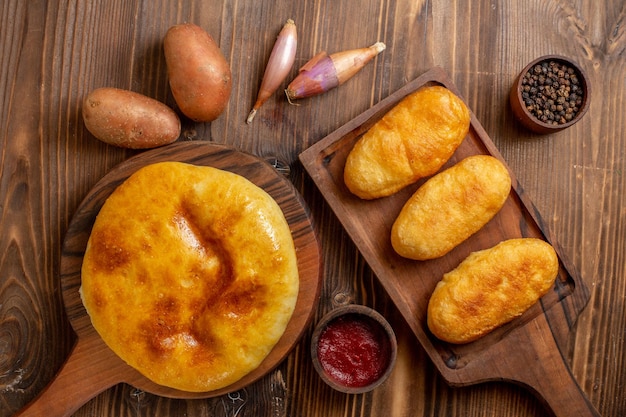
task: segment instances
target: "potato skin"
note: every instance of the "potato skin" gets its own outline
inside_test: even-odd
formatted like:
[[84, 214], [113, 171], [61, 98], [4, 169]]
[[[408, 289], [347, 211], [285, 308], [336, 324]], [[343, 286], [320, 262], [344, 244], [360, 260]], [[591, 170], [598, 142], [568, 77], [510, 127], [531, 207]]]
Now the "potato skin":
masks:
[[397, 253], [404, 257], [416, 260], [425, 260], [441, 257], [482, 228], [488, 222], [493, 218], [502, 207], [510, 193], [511, 181], [507, 168], [497, 159], [488, 155], [474, 155], [466, 158], [446, 170], [441, 172], [427, 180], [411, 197], [405, 204], [392, 226], [391, 239], [392, 246]]
[[207, 122], [215, 120], [224, 110], [229, 100], [232, 86], [232, 79], [230, 66], [212, 37], [200, 27], [193, 24], [187, 23], [173, 26], [165, 34], [164, 45], [164, 51], [170, 85], [175, 101], [183, 114], [193, 120], [199, 122]]
[[344, 172], [344, 183], [351, 192], [362, 199], [373, 199], [388, 196], [413, 183], [438, 171], [453, 154], [468, 133], [470, 124], [470, 112], [462, 100], [445, 87], [435, 85], [421, 88], [406, 97], [390, 110], [359, 139], [347, 157]]
[[427, 313], [427, 323], [431, 333], [441, 340], [456, 344], [461, 344], [473, 341], [521, 315], [551, 289], [558, 274], [559, 262], [554, 248], [543, 240], [532, 238], [517, 238], [504, 241], [490, 248], [472, 253], [453, 270], [445, 274], [436, 287], [429, 301]]
[[98, 139], [106, 143], [116, 146], [134, 149], [143, 149], [152, 148], [172, 143], [178, 139], [181, 129], [180, 119], [174, 111], [166, 105], [154, 99], [132, 91], [108, 87], [94, 89], [83, 99], [82, 114], [86, 128]]

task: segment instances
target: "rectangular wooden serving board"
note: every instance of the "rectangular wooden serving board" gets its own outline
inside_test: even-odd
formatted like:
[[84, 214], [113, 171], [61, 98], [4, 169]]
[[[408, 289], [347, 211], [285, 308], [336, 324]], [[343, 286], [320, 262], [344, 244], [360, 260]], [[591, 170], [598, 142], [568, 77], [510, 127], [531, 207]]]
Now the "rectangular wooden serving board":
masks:
[[[511, 171], [512, 190], [502, 210], [481, 230], [443, 257], [427, 261], [416, 261], [404, 258], [395, 253], [389, 240], [392, 224], [406, 201], [426, 179], [420, 181], [391, 196], [371, 201], [363, 200], [350, 193], [343, 182], [343, 169], [346, 158], [355, 143], [366, 131], [403, 98], [423, 86], [436, 84], [444, 86], [461, 96], [443, 69], [437, 67], [430, 70], [352, 120], [300, 154], [300, 160], [328, 203], [431, 358], [440, 369], [459, 370], [468, 364], [482, 355], [511, 332], [558, 304], [574, 319], [588, 299], [587, 290], [571, 264], [563, 255], [559, 245], [546, 229], [537, 211], [528, 199]], [[445, 273], [453, 269], [472, 252], [491, 247], [504, 240], [519, 237], [533, 237], [546, 240], [554, 246], [560, 261], [560, 270], [553, 289], [523, 315], [476, 341], [465, 345], [453, 345], [440, 341], [430, 333], [426, 324], [427, 305], [432, 291]], [[472, 112], [470, 131], [452, 157], [441, 170], [446, 169], [467, 156], [478, 154], [490, 154], [508, 166]], [[574, 291], [584, 292], [573, 298]]]

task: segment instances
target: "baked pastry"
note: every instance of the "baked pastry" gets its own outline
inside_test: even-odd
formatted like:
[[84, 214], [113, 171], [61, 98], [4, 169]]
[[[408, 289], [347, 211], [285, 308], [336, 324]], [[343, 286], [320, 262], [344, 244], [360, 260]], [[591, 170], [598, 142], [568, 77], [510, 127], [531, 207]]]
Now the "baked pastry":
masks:
[[392, 226], [391, 241], [394, 250], [403, 257], [418, 260], [434, 259], [443, 256], [479, 230], [499, 212], [510, 193], [511, 181], [507, 168], [496, 158], [488, 155], [474, 155], [464, 159], [453, 166], [428, 179], [411, 197], [405, 204]]
[[543, 240], [532, 238], [517, 238], [504, 241], [491, 248], [472, 253], [453, 270], [445, 274], [436, 287], [429, 301], [427, 315], [427, 323], [430, 330], [437, 338], [451, 343], [460, 344], [474, 341], [502, 325], [521, 315], [553, 287], [559, 268], [558, 258], [552, 246]]
[[99, 212], [90, 235], [83, 261], [81, 297], [94, 327], [108, 346], [123, 360], [155, 383], [184, 391], [205, 392], [227, 387], [258, 367], [283, 334], [295, 307], [299, 286], [296, 254], [290, 229], [278, 204], [263, 190], [239, 175], [214, 168], [197, 166], [176, 162], [163, 162], [144, 167], [131, 176], [112, 193]]
[[373, 199], [390, 195], [424, 177], [430, 176], [439, 170], [452, 155], [468, 133], [470, 122], [470, 113], [463, 101], [446, 88], [441, 86], [423, 87], [403, 99], [366, 132], [356, 143], [347, 158], [344, 171], [344, 181], [348, 189], [354, 194], [363, 199]]

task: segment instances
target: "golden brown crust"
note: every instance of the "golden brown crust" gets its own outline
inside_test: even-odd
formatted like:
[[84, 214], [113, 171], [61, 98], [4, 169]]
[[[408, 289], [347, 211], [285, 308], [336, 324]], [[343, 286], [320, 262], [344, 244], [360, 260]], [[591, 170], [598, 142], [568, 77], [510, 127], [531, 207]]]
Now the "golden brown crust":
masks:
[[422, 260], [432, 259], [443, 256], [479, 230], [497, 214], [504, 204], [510, 192], [511, 181], [507, 168], [496, 158], [486, 155], [474, 155], [464, 159], [450, 168], [432, 177], [421, 186], [406, 203], [392, 226], [391, 240], [394, 250], [400, 255], [411, 259]]
[[155, 383], [186, 391], [205, 392], [228, 386], [257, 367], [283, 334], [295, 306], [299, 283], [295, 249], [289, 228], [280, 208], [269, 195], [243, 177], [213, 168], [166, 162], [148, 166], [140, 170], [116, 189], [103, 206], [94, 224], [83, 261], [81, 295], [94, 327], [112, 351]]
[[390, 195], [426, 176], [434, 174], [449, 159], [468, 133], [470, 122], [470, 113], [463, 101], [443, 86], [431, 86], [422, 88], [403, 99], [357, 141], [347, 158], [344, 173], [344, 182], [351, 192], [363, 199], [372, 199]]
[[427, 323], [430, 330], [437, 338], [455, 344], [468, 343], [481, 337], [522, 314], [551, 289], [558, 273], [558, 258], [552, 246], [542, 240], [531, 238], [519, 238], [504, 241], [491, 248], [470, 254], [456, 269], [444, 275], [442, 280], [437, 285], [429, 301]]

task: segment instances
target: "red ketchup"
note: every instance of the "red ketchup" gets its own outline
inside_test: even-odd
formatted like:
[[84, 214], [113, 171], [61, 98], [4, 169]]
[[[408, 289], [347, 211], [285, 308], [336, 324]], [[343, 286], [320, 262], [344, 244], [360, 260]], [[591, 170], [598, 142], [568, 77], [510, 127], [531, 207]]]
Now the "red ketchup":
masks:
[[385, 372], [390, 362], [391, 347], [387, 334], [380, 324], [369, 317], [355, 314], [347, 314], [331, 321], [321, 333], [318, 342], [317, 352], [319, 361], [326, 374], [337, 383], [349, 387], [362, 387], [375, 383]]

